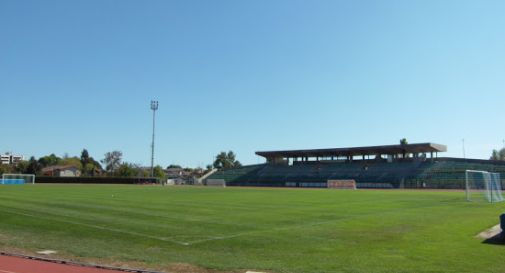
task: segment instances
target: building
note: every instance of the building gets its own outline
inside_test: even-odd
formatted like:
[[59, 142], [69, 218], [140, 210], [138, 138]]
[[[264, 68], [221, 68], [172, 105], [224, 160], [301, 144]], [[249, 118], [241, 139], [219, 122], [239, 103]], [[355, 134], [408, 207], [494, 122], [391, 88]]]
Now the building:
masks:
[[20, 155], [14, 155], [10, 153], [6, 153], [4, 154], [0, 154], [0, 160], [1, 164], [6, 165], [10, 165], [19, 163], [19, 162], [24, 160], [24, 156]]
[[415, 144], [408, 144], [356, 147], [321, 149], [270, 151], [260, 151], [255, 153], [265, 158], [266, 164], [251, 165], [229, 170], [219, 171], [211, 175], [208, 179], [224, 179], [229, 186], [263, 186], [286, 187], [327, 187], [328, 180], [355, 180], [358, 188], [465, 188], [465, 172], [470, 169], [497, 172], [505, 179], [505, 162], [501, 161], [439, 157], [439, 153], [447, 152], [447, 146], [433, 143], [417, 143]]
[[44, 176], [48, 176], [67, 177], [77, 177], [81, 176], [81, 172], [77, 167], [69, 165], [66, 165], [62, 166], [51, 166], [43, 168], [41, 171]]
[[165, 173], [168, 178], [178, 178], [186, 175], [186, 173], [183, 168], [177, 167], [170, 167], [172, 168], [167, 168], [165, 169]]
[[179, 185], [182, 184], [187, 184], [192, 185], [197, 184], [199, 183], [199, 179], [203, 174], [203, 170], [198, 168], [197, 169], [193, 169], [177, 167], [169, 167], [171, 168], [166, 168], [164, 171], [169, 182], [172, 183]]

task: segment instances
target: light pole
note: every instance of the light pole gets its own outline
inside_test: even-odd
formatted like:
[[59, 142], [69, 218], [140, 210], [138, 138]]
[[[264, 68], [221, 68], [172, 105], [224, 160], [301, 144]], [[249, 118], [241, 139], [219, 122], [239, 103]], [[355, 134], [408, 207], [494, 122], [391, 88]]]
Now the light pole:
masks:
[[151, 154], [151, 177], [154, 177], [154, 149], [155, 131], [155, 113], [158, 108], [158, 101], [151, 101], [151, 103], [150, 107], [153, 112], [153, 128], [152, 135]]

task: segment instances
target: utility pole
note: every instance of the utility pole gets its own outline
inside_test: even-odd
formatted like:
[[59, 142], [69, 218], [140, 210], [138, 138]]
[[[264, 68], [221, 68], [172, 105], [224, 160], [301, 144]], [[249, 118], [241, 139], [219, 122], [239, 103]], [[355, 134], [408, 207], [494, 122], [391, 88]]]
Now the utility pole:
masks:
[[154, 149], [155, 131], [155, 113], [158, 108], [158, 101], [151, 101], [151, 109], [153, 112], [153, 120], [152, 135], [151, 154], [151, 177], [154, 177]]

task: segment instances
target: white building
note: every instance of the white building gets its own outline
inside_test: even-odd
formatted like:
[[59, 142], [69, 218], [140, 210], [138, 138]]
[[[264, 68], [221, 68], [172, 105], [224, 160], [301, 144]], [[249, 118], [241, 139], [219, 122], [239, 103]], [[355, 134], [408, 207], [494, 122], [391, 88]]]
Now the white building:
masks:
[[16, 164], [24, 160], [24, 157], [21, 155], [14, 155], [10, 153], [6, 153], [4, 154], [0, 154], [0, 160], [1, 164], [7, 165], [12, 164]]
[[49, 176], [68, 177], [79, 177], [81, 174], [81, 172], [77, 167], [69, 165], [62, 166], [56, 165], [58, 166], [51, 166], [43, 168], [41, 171], [45, 176]]

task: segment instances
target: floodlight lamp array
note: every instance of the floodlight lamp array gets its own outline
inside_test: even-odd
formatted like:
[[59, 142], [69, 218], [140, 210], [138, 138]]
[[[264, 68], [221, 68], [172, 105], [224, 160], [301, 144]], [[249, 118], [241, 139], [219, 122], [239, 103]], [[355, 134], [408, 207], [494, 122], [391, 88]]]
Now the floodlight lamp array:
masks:
[[151, 110], [157, 110], [158, 108], [158, 101], [151, 101]]

